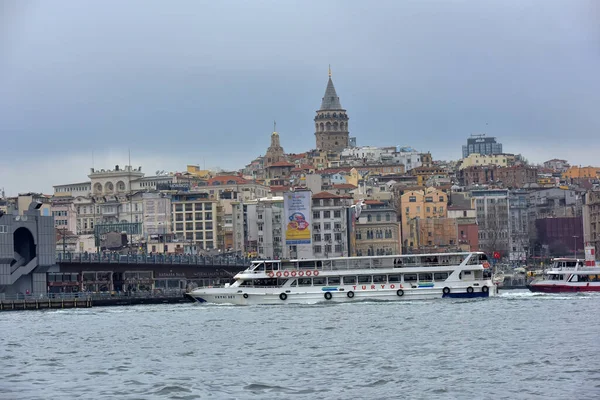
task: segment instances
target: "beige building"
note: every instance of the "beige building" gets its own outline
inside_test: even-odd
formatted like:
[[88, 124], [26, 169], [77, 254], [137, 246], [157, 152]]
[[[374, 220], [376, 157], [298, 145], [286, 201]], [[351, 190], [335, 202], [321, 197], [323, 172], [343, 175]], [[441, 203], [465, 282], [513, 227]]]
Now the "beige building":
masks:
[[424, 191], [420, 190], [406, 191], [401, 197], [400, 202], [401, 206], [402, 228], [402, 237], [404, 247], [410, 247], [410, 221], [416, 219], [424, 219], [447, 218], [447, 207], [448, 199], [446, 193], [433, 187], [429, 187]]
[[356, 252], [356, 256], [385, 255], [401, 254], [400, 231], [400, 226], [397, 220], [397, 213], [392, 204], [386, 201], [370, 200], [366, 200], [365, 203], [366, 208], [363, 209], [355, 226]]
[[173, 232], [178, 240], [182, 241], [187, 245], [193, 245], [201, 251], [222, 248], [224, 244], [223, 228], [223, 209], [216, 199], [210, 199], [209, 193], [200, 193], [180, 192], [173, 196], [171, 201], [172, 211], [172, 220]]
[[430, 218], [424, 219], [416, 218], [409, 221], [408, 226], [408, 245], [407, 250], [411, 252], [427, 253], [431, 252], [458, 251], [458, 237], [457, 220], [453, 218]]
[[461, 170], [473, 166], [494, 165], [502, 167], [507, 167], [509, 164], [509, 157], [505, 154], [495, 154], [485, 155], [477, 153], [472, 153], [467, 157], [462, 159], [459, 169]]

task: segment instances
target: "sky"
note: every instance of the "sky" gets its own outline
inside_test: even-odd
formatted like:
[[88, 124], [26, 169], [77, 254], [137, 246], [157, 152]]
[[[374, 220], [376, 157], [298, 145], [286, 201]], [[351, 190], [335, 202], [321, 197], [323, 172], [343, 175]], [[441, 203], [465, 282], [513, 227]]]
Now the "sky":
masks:
[[432, 153], [434, 159], [458, 159], [469, 135], [481, 133], [497, 137], [505, 152], [522, 154], [533, 163], [563, 157], [575, 165], [600, 165], [600, 1], [588, 0], [480, 0], [280, 1], [175, 1], [129, 0], [53, 1], [1, 0], [0, 7], [0, 187], [9, 195], [31, 191], [52, 194], [54, 185], [87, 181], [90, 167], [108, 169], [127, 164], [130, 151], [132, 164], [152, 176], [157, 170], [183, 171], [188, 163], [227, 170], [240, 168], [266, 152], [275, 119], [285, 152], [299, 153], [315, 147], [313, 118], [326, 88], [329, 64], [341, 103], [350, 118], [350, 136], [356, 136], [358, 145], [407, 146]]

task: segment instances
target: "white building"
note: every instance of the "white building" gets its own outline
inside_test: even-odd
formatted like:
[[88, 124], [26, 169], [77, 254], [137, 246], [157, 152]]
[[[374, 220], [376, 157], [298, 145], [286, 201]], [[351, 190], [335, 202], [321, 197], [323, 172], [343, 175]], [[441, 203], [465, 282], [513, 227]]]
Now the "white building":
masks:
[[405, 166], [405, 172], [417, 167], [422, 166], [421, 154], [417, 151], [409, 147], [400, 147], [402, 146], [388, 147], [363, 146], [344, 149], [342, 152], [341, 157], [344, 162], [353, 165], [376, 164], [401, 164]]
[[269, 259], [284, 258], [283, 233], [284, 226], [283, 219], [283, 197], [278, 196], [269, 198], [262, 198], [244, 203], [237, 203], [233, 205], [234, 211], [233, 211], [236, 221], [233, 225], [234, 233], [234, 241], [238, 247], [242, 244], [239, 238], [243, 237], [244, 251], [255, 255], [260, 258]]
[[347, 210], [353, 203], [351, 196], [340, 196], [327, 192], [321, 192], [312, 196], [312, 225], [313, 233], [312, 240], [314, 256], [319, 258], [344, 257], [349, 255], [349, 247], [347, 233], [348, 231]]

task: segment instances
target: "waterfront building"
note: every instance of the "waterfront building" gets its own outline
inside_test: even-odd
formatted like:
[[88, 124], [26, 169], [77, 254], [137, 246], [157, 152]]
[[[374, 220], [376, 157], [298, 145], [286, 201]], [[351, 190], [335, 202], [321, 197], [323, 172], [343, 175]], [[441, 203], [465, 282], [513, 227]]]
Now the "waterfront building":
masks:
[[356, 251], [356, 256], [402, 254], [400, 228], [397, 216], [397, 212], [392, 202], [388, 201], [372, 200], [365, 200], [363, 208], [355, 225]]
[[316, 149], [327, 151], [334, 151], [339, 153], [344, 149], [349, 147], [348, 116], [345, 109], [343, 109], [331, 78], [331, 70], [330, 68], [328, 82], [321, 106], [314, 119], [315, 125]]
[[187, 245], [195, 247], [199, 253], [215, 249], [223, 248], [224, 237], [222, 228], [223, 222], [223, 208], [216, 199], [210, 197], [209, 192], [179, 192], [172, 196], [171, 203], [172, 207], [171, 210], [173, 231], [175, 236], [181, 241]]
[[332, 257], [344, 257], [352, 254], [352, 250], [349, 245], [348, 237], [349, 223], [347, 210], [353, 204], [352, 196], [344, 195], [338, 195], [327, 192], [322, 192], [312, 195], [312, 236], [313, 252], [315, 257], [331, 258]]
[[457, 220], [453, 218], [429, 218], [423, 219], [419, 218], [415, 218], [408, 221], [408, 227], [407, 238], [408, 244], [407, 251], [410, 253], [424, 253], [453, 252], [459, 250], [458, 239], [458, 227]]
[[543, 218], [535, 221], [537, 241], [541, 253], [556, 257], [576, 257], [578, 252], [583, 254], [584, 246], [584, 235], [583, 220], [580, 215], [579, 217], [573, 217]]
[[530, 225], [529, 221], [528, 198], [528, 192], [521, 190], [510, 191], [509, 198], [509, 249], [508, 258], [512, 263], [525, 262], [527, 258], [530, 245], [530, 238], [529, 231]]
[[466, 193], [461, 192], [457, 193], [452, 192], [450, 196], [447, 212], [448, 218], [456, 219], [458, 235], [458, 244], [462, 252], [463, 251], [479, 251], [479, 228], [477, 222], [477, 214], [471, 197]]
[[434, 187], [429, 187], [424, 190], [415, 190], [405, 191], [400, 198], [400, 204], [402, 223], [402, 242], [405, 249], [417, 247], [417, 241], [413, 241], [412, 246], [410, 243], [410, 222], [415, 219], [447, 218], [447, 211], [448, 197], [446, 193]]
[[509, 254], [510, 227], [509, 218], [509, 191], [505, 189], [489, 189], [485, 190], [473, 190], [472, 194], [475, 204], [479, 229], [479, 245], [481, 250], [489, 254], [499, 252], [501, 256], [508, 258]]
[[600, 190], [590, 191], [585, 194], [583, 210], [583, 220], [584, 240], [586, 245], [595, 246], [595, 254], [600, 254]]
[[284, 257], [283, 232], [284, 227], [283, 216], [284, 211], [283, 206], [283, 196], [274, 196], [261, 198], [243, 203], [236, 203], [232, 204], [232, 214], [235, 219], [233, 226], [234, 247], [241, 250], [247, 254], [266, 259], [278, 259]]
[[61, 231], [68, 231], [74, 233], [76, 232], [77, 224], [77, 212], [71, 196], [52, 196], [50, 200], [51, 213], [54, 218], [54, 226]]
[[462, 150], [463, 158], [467, 157], [471, 154], [476, 153], [484, 155], [499, 154], [503, 154], [502, 148], [502, 144], [496, 142], [496, 137], [488, 137], [484, 134], [475, 134], [470, 136], [467, 140], [467, 144], [462, 146]]
[[433, 177], [442, 178], [447, 178], [448, 174], [445, 168], [441, 166], [421, 166], [413, 169], [409, 171], [409, 174], [415, 176], [417, 180], [417, 185], [421, 186], [425, 186], [427, 181], [428, 180]]

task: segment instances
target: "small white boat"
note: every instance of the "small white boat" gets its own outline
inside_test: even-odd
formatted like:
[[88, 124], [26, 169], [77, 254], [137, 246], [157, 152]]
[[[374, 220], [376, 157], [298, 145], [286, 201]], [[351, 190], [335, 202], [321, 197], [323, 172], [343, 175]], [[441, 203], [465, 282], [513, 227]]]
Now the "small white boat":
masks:
[[234, 277], [235, 282], [221, 287], [198, 288], [187, 294], [200, 303], [223, 303], [243, 305], [266, 304], [308, 304], [320, 302], [347, 302], [361, 300], [384, 300], [393, 301], [440, 298], [472, 298], [493, 296], [497, 294], [496, 286], [492, 280], [490, 266], [486, 255], [480, 251], [460, 253], [350, 257], [322, 259], [282, 260], [254, 261], [249, 268]]
[[586, 260], [584, 265], [584, 260], [572, 258], [554, 258], [552, 268], [545, 272], [545, 276], [540, 279], [533, 280], [527, 287], [530, 291], [535, 292], [555, 293], [574, 292], [583, 292], [600, 291], [600, 266], [593, 260]]

